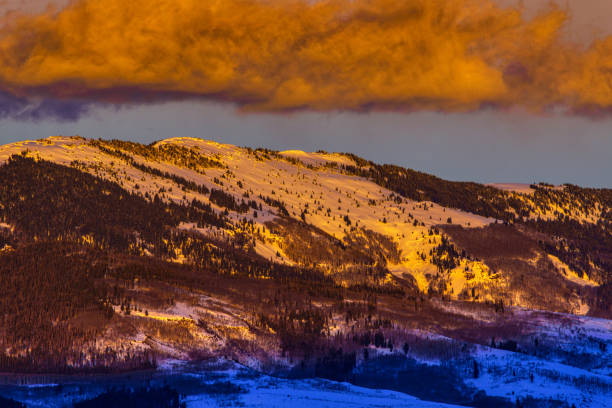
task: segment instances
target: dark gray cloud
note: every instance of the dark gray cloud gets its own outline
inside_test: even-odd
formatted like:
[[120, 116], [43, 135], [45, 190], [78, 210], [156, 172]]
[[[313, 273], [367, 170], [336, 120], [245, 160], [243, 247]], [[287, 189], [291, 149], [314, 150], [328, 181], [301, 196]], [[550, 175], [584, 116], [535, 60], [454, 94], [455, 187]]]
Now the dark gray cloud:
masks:
[[66, 121], [78, 121], [82, 116], [87, 114], [94, 105], [94, 103], [89, 101], [52, 99], [45, 99], [31, 100], [15, 96], [7, 92], [0, 91], [0, 120], [5, 119], [10, 119], [22, 121], [33, 121], [52, 120], [61, 122]]
[[19, 114], [24, 109], [29, 105], [25, 99], [19, 98], [9, 93], [0, 90], [0, 119], [11, 118], [16, 118]]

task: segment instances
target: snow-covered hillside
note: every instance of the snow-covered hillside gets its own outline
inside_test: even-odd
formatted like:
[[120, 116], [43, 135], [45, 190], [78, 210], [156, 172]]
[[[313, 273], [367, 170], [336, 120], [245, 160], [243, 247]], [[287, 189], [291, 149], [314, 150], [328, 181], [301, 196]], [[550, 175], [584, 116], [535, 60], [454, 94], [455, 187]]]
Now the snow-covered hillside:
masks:
[[[0, 367], [33, 370], [29, 362], [44, 356], [48, 369], [79, 370], [120, 370], [169, 365], [169, 360], [189, 361], [228, 358], [259, 372], [284, 377], [325, 377], [354, 385], [275, 379], [258, 374], [224, 375], [240, 387], [258, 390], [238, 393], [232, 401], [254, 406], [266, 403], [285, 404], [288, 392], [296, 405], [325, 400], [331, 406], [387, 403], [427, 406], [429, 400], [459, 405], [523, 403], [537, 406], [543, 401], [580, 406], [606, 406], [612, 371], [610, 321], [596, 317], [610, 317], [609, 191], [575, 187], [499, 185], [494, 187], [452, 182], [394, 166], [381, 166], [349, 154], [242, 148], [201, 139], [174, 138], [147, 145], [67, 136], [0, 145], [0, 258], [0, 281], [11, 295], [3, 300], [5, 327], [0, 327]], [[220, 403], [217, 396], [192, 391], [185, 400], [192, 406]], [[418, 385], [424, 375], [435, 378], [431, 391]], [[389, 389], [416, 396], [362, 389], [357, 386]]]
[[[286, 253], [282, 235], [266, 224], [279, 216], [278, 202], [282, 204], [290, 217], [300, 220], [341, 241], [354, 232], [365, 231], [383, 235], [394, 241], [399, 255], [397, 259], [388, 259], [388, 270], [399, 279], [409, 277], [423, 293], [428, 291], [439, 271], [428, 256], [443, 241], [437, 225], [457, 225], [467, 228], [482, 227], [498, 221], [452, 208], [447, 208], [429, 201], [415, 201], [405, 198], [366, 179], [342, 170], [356, 164], [349, 156], [321, 152], [309, 153], [293, 150], [279, 153], [263, 149], [255, 150], [193, 138], [173, 138], [157, 142], [153, 148], [172, 146], [220, 163], [221, 167], [198, 168], [164, 157], [145, 157], [130, 151], [128, 146], [97, 144], [78, 137], [52, 137], [45, 140], [20, 142], [0, 147], [0, 163], [12, 155], [21, 153], [77, 168], [118, 183], [126, 189], [151, 197], [157, 195], [168, 202], [187, 203], [195, 199], [210, 204], [219, 213], [227, 211], [204, 194], [181, 185], [171, 178], [159, 176], [160, 172], [173, 175], [206, 188], [223, 190], [237, 201], [255, 202], [247, 212], [229, 211], [227, 215], [238, 224], [242, 219], [251, 222], [257, 232], [254, 248], [261, 255], [276, 262], [294, 265], [296, 260]], [[495, 296], [488, 289], [503, 290], [507, 285], [503, 278], [491, 272], [489, 267], [479, 259], [464, 257], [455, 263], [443, 281], [443, 293], [454, 298], [475, 288], [481, 292], [480, 299], [494, 301]], [[217, 236], [231, 235], [237, 231], [212, 230], [186, 224], [183, 228]], [[557, 259], [555, 263], [561, 277], [577, 283], [575, 273], [566, 273], [572, 269]], [[502, 185], [502, 189], [519, 191], [511, 194], [518, 200], [529, 201], [530, 191]], [[579, 219], [594, 221], [599, 208], [597, 203], [590, 213], [574, 213]], [[576, 303], [575, 313], [586, 313], [589, 309]], [[154, 169], [158, 172], [144, 171], [134, 163]], [[550, 217], [549, 210], [531, 216]]]

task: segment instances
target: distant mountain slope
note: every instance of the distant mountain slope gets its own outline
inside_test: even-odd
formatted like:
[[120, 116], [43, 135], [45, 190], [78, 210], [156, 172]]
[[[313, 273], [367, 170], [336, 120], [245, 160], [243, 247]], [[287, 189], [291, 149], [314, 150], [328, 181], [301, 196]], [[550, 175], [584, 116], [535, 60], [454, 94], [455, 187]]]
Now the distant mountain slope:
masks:
[[[362, 347], [397, 349], [417, 338], [426, 344], [441, 335], [447, 340], [490, 346], [492, 336], [518, 350], [531, 350], [534, 338], [557, 320], [545, 311], [612, 318], [612, 190], [538, 184], [523, 193], [474, 183], [452, 182], [397, 166], [375, 164], [350, 154], [312, 153], [243, 148], [197, 139], [169, 139], [149, 145], [126, 142], [57, 137], [0, 146], [0, 285], [6, 296], [0, 300], [0, 369], [18, 371], [112, 371], [154, 366], [159, 358], [195, 359], [222, 354], [263, 370], [317, 370], [317, 361], [337, 367], [326, 377], [340, 375], [335, 370], [352, 370], [364, 357]], [[570, 352], [552, 345], [547, 343], [552, 357]], [[457, 355], [470, 356], [467, 346]]]

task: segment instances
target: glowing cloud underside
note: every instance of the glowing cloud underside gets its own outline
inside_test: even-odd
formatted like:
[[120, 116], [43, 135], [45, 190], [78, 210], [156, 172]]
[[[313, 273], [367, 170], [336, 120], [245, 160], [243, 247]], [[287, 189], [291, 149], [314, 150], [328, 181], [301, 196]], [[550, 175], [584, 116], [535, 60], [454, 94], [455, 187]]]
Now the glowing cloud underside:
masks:
[[502, 9], [489, 0], [335, 0], [324, 1], [216, 0], [85, 0], [76, 2], [61, 11], [36, 15], [6, 16], [0, 36], [0, 114], [14, 114], [17, 108], [1, 107], [11, 103], [21, 107], [37, 100], [97, 102], [119, 104], [195, 97], [232, 102], [249, 111], [320, 110], [425, 110], [462, 111], [490, 107], [518, 106], [537, 112], [559, 107], [572, 112], [606, 112], [612, 105], [612, 38], [601, 39], [586, 49], [562, 41], [561, 32], [568, 16], [555, 7], [528, 22], [517, 9]]

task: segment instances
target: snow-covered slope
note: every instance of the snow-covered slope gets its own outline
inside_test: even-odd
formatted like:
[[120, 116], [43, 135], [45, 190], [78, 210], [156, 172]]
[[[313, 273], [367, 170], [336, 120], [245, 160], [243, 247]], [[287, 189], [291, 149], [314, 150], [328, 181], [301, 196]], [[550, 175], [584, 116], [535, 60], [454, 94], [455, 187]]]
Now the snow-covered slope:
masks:
[[[295, 264], [295, 259], [286, 254], [282, 236], [266, 224], [279, 216], [279, 209], [273, 202], [284, 204], [289, 216], [307, 223], [334, 238], [343, 240], [352, 233], [362, 231], [373, 232], [390, 238], [396, 246], [399, 256], [388, 261], [388, 270], [398, 278], [410, 277], [422, 292], [427, 292], [439, 270], [428, 258], [442, 237], [435, 227], [439, 225], [457, 225], [466, 228], [482, 227], [497, 221], [427, 201], [413, 201], [402, 197], [370, 180], [352, 175], [341, 168], [356, 164], [349, 156], [322, 152], [310, 153], [293, 150], [279, 153], [263, 149], [253, 150], [196, 138], [173, 138], [157, 142], [152, 148], [177, 147], [194, 155], [220, 162], [223, 167], [189, 168], [167, 157], [145, 157], [130, 150], [129, 145], [109, 145], [105, 142], [94, 143], [79, 137], [51, 137], [43, 140], [20, 142], [0, 147], [0, 164], [12, 155], [21, 153], [77, 168], [118, 183], [128, 190], [152, 197], [158, 195], [164, 200], [187, 203], [194, 199], [207, 203], [220, 213], [226, 210], [210, 200], [208, 195], [184, 187], [168, 177], [161, 177], [134, 166], [140, 164], [211, 189], [219, 189], [233, 196], [236, 201], [253, 201], [257, 204], [244, 213], [229, 211], [228, 216], [235, 221], [246, 220], [253, 223], [257, 232], [254, 248], [259, 254], [276, 262]], [[455, 298], [473, 288], [481, 289], [481, 300], [494, 300], [494, 296], [482, 288], [503, 288], [505, 283], [492, 273], [487, 265], [479, 260], [466, 257], [457, 262], [444, 280], [444, 293]], [[530, 201], [530, 192], [516, 186], [500, 185], [501, 189], [514, 191], [516, 200]], [[222, 236], [236, 232], [186, 226], [202, 233]], [[594, 221], [595, 208], [592, 213], [577, 216], [581, 219]], [[538, 215], [544, 217], [551, 216], [547, 210]], [[130, 160], [108, 151], [125, 154]], [[574, 275], [563, 274], [571, 280]]]
[[[451, 197], [429, 193], [433, 201], [413, 200], [399, 194], [393, 185], [359, 170], [369, 167], [353, 155], [243, 148], [201, 139], [171, 138], [148, 146], [116, 141], [93, 141], [77, 137], [55, 137], [0, 146], [0, 165], [15, 155], [33, 158], [22, 165], [34, 167], [37, 159], [64, 165], [62, 189], [85, 172], [112, 182], [94, 196], [103, 199], [115, 187], [112, 204], [125, 198], [127, 189], [142, 202], [158, 204], [155, 221], [174, 209], [212, 211], [222, 222], [202, 222], [202, 218], [187, 217], [162, 225], [163, 233], [147, 242], [141, 231], [130, 229], [125, 233], [134, 238], [127, 251], [101, 245], [93, 235], [76, 235], [77, 248], [90, 247], [112, 254], [100, 278], [126, 292], [103, 299], [111, 318], [89, 346], [95, 351], [113, 349], [113, 359], [150, 351], [162, 357], [183, 360], [228, 355], [256, 370], [285, 373], [299, 366], [300, 360], [286, 353], [288, 340], [279, 335], [285, 321], [307, 321], [318, 307], [323, 321], [317, 340], [333, 348], [330, 359], [349, 356], [355, 364], [352, 380], [373, 381], [363, 366], [400, 360], [400, 371], [431, 366], [437, 374], [453, 369], [453, 383], [468, 400], [477, 389], [511, 401], [528, 396], [595, 407], [605, 406], [610, 374], [610, 320], [574, 316], [607, 312], [606, 257], [582, 257], [581, 248], [527, 222], [531, 219], [551, 220], [554, 213], [592, 234], [605, 233], [606, 224], [599, 223], [608, 210], [604, 201], [588, 198], [576, 203], [570, 189], [500, 185], [488, 190], [458, 183], [448, 190], [467, 200], [470, 194], [482, 194], [483, 208], [463, 206]], [[387, 403], [432, 407], [427, 402], [391, 392], [374, 392], [344, 384], [333, 390], [325, 383], [266, 379], [266, 384], [231, 379], [255, 390], [238, 398], [248, 405], [289, 402], [284, 393], [294, 393], [293, 403], [307, 404], [324, 399], [331, 406]], [[478, 214], [503, 214], [495, 209], [511, 201], [541, 205], [514, 225]], [[9, 252], [23, 233], [21, 213], [0, 220], [0, 251]], [[277, 281], [264, 296], [247, 291], [265, 290], [272, 275], [265, 273], [277, 267], [285, 274], [317, 272], [312, 280]], [[31, 199], [37, 194], [27, 189], [1, 204], [0, 209]], [[218, 402], [208, 395], [191, 394], [186, 402], [195, 407]], [[585, 262], [600, 274], [589, 276], [579, 269]], [[40, 240], [36, 233], [23, 239], [24, 247]], [[313, 358], [303, 369], [316, 372], [319, 361]], [[6, 348], [11, 356], [26, 355], [25, 350]], [[232, 280], [239, 268], [247, 269], [240, 280]], [[256, 276], [248, 262], [261, 266]], [[82, 354], [80, 364], [92, 363]], [[526, 309], [566, 312], [557, 314]], [[87, 176], [94, 186], [100, 181]], [[383, 176], [393, 177], [393, 168]]]
[[[18, 142], [0, 147], [0, 164], [14, 154], [23, 154], [74, 167], [118, 183], [126, 189], [151, 197], [158, 195], [164, 200], [185, 204], [195, 199], [211, 205], [219, 214], [226, 211], [205, 194], [182, 186], [170, 177], [159, 176], [159, 172], [173, 175], [206, 188], [222, 190], [238, 201], [256, 202], [245, 212], [228, 211], [227, 216], [238, 224], [242, 220], [252, 222], [256, 232], [254, 249], [261, 255], [276, 262], [292, 265], [297, 260], [286, 252], [288, 245], [279, 231], [267, 224], [281, 215], [277, 204], [281, 203], [290, 217], [303, 221], [328, 235], [341, 241], [353, 234], [362, 232], [380, 234], [392, 240], [399, 256], [388, 260], [388, 270], [397, 278], [409, 277], [421, 291], [427, 292], [440, 271], [431, 261], [432, 250], [443, 241], [437, 225], [455, 225], [475, 229], [498, 221], [427, 201], [412, 201], [384, 188], [372, 181], [343, 170], [344, 166], [352, 166], [356, 164], [349, 156], [322, 152], [310, 153], [293, 150], [280, 153], [263, 149], [254, 150], [195, 138], [173, 138], [164, 140], [145, 148], [154, 152], [164, 147], [179, 148], [193, 156], [211, 160], [222, 165], [210, 167], [185, 166], [184, 162], [167, 155], [147, 155], [130, 148], [130, 144], [118, 145], [101, 141], [97, 143], [78, 137], [51, 137], [43, 140]], [[467, 256], [453, 264], [444, 280], [443, 293], [454, 298], [480, 287], [480, 299], [494, 301], [495, 295], [481, 288], [495, 288], [497, 292], [506, 286], [504, 280], [492, 273], [488, 265], [477, 259]], [[595, 222], [603, 208], [596, 202], [593, 208], [584, 212], [566, 210], [574, 217], [585, 222]], [[502, 190], [512, 190], [510, 198], [531, 203], [531, 192], [521, 186], [499, 185]], [[531, 214], [530, 218], [540, 217], [547, 219], [555, 211], [565, 211], [565, 204], [552, 203], [549, 208]], [[220, 236], [232, 235], [237, 231], [223, 231], [186, 225], [182, 228]], [[563, 277], [581, 285], [580, 278], [569, 272], [571, 268], [561, 268], [558, 259], [554, 263]], [[158, 174], [143, 170], [138, 164], [156, 170]], [[598, 284], [587, 279], [587, 284]]]

